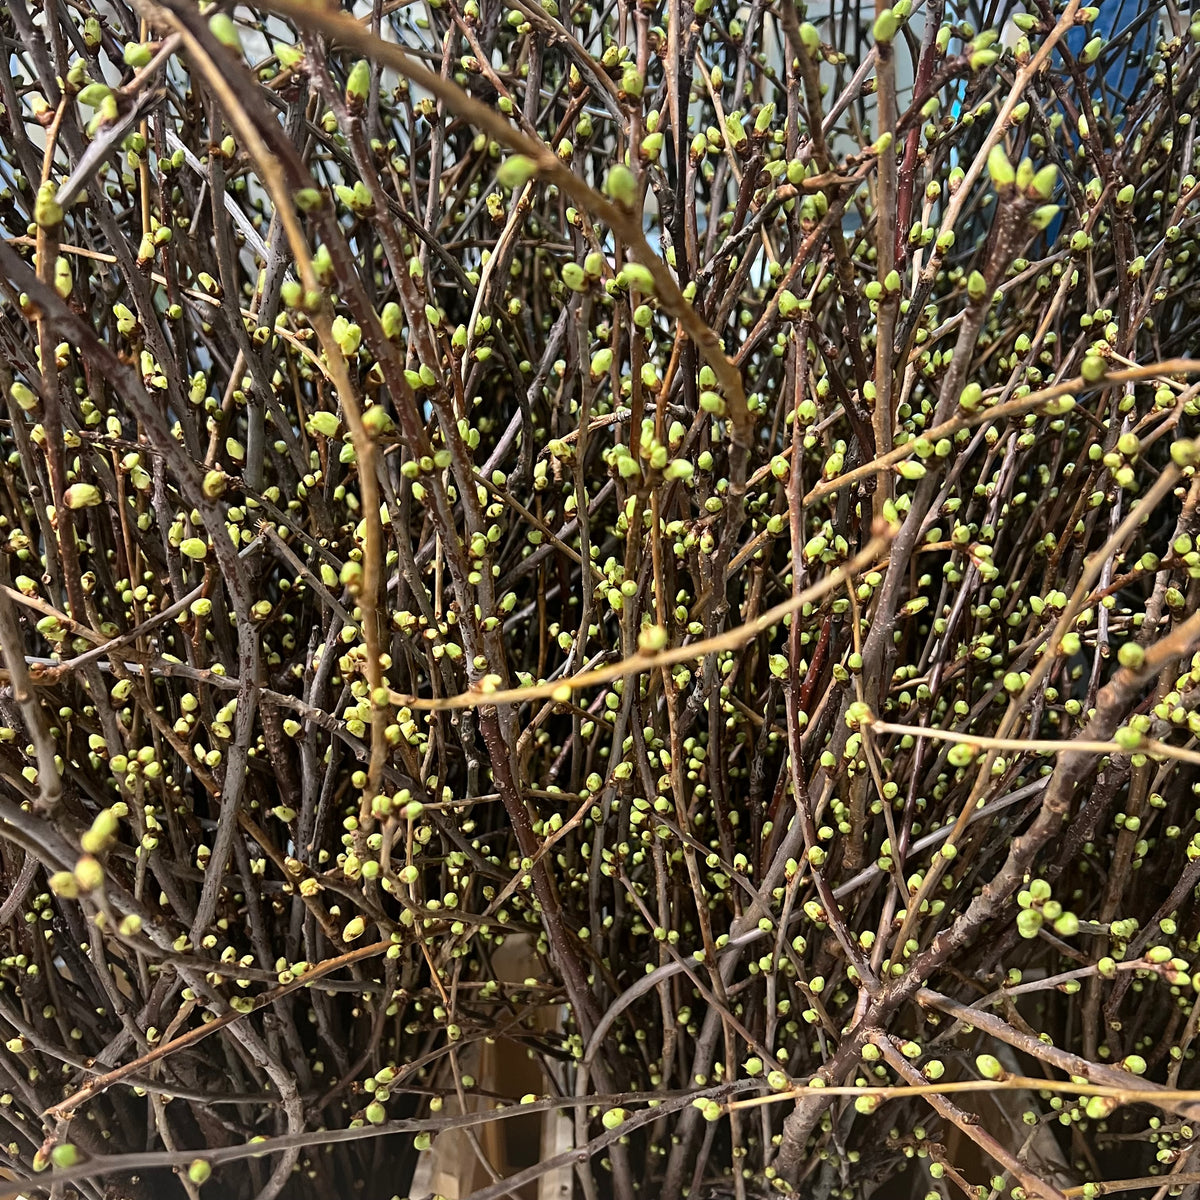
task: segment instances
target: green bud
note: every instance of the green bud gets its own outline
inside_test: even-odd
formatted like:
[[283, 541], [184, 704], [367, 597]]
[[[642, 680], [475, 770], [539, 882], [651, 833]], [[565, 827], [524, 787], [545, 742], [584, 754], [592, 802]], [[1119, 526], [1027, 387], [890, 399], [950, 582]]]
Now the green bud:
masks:
[[76, 510], [99, 505], [103, 498], [99, 488], [91, 484], [76, 484], [67, 488], [64, 494], [64, 502], [69, 509]]
[[1182, 439], [1171, 443], [1170, 454], [1175, 465], [1182, 469], [1192, 466], [1200, 465], [1200, 441], [1188, 439]]
[[394, 301], [389, 301], [384, 307], [380, 315], [381, 325], [385, 337], [390, 340], [394, 340], [401, 335], [403, 324], [403, 315], [399, 304]]
[[65, 256], [59, 255], [56, 259], [54, 270], [54, 285], [56, 293], [63, 299], [69, 298], [73, 288], [73, 276], [69, 261]]
[[132, 42], [126, 44], [123, 50], [123, 59], [126, 64], [136, 70], [145, 67], [152, 61], [153, 53], [149, 43], [136, 43]]
[[965, 768], [974, 760], [978, 753], [978, 747], [968, 743], [958, 743], [951, 746], [947, 753], [947, 763], [957, 768]]
[[79, 894], [78, 882], [73, 872], [64, 870], [52, 873], [47, 881], [51, 891], [54, 895], [69, 900], [76, 899]]
[[73, 1144], [64, 1142], [57, 1145], [51, 1150], [51, 1161], [55, 1167], [64, 1170], [74, 1166], [81, 1160], [77, 1149]]
[[102, 103], [112, 97], [112, 89], [103, 83], [93, 82], [82, 87], [76, 95], [76, 99], [81, 105], [94, 109], [98, 109]]
[[306, 187], [297, 190], [293, 196], [293, 202], [300, 211], [308, 213], [318, 210], [324, 202], [325, 196], [319, 189]]
[[339, 316], [332, 323], [332, 335], [342, 354], [348, 358], [353, 357], [357, 352], [362, 340], [362, 330], [358, 324], [349, 322], [343, 317]]
[[63, 210], [56, 198], [56, 190], [53, 182], [48, 180], [40, 185], [35, 199], [34, 212], [34, 220], [38, 227], [44, 229], [53, 229], [58, 227], [63, 219]]
[[330, 283], [334, 276], [334, 267], [331, 253], [327, 245], [321, 243], [314, 252], [312, 260], [314, 272], [319, 282], [323, 285]]
[[[110, 807], [100, 811], [94, 819], [89, 829], [81, 835], [81, 846], [87, 856], [93, 855], [101, 852], [108, 847], [119, 828], [119, 819]], [[77, 879], [85, 859], [81, 859], [76, 865]], [[111, 764], [115, 771], [117, 768], [115, 758]]]
[[231, 49], [240, 52], [241, 48], [240, 38], [235, 24], [229, 15], [223, 12], [218, 12], [209, 18], [209, 28], [214, 37], [222, 44]]
[[303, 60], [304, 54], [302, 47], [293, 44], [281, 43], [276, 43], [274, 47], [276, 56], [281, 66], [285, 69], [290, 69], [295, 67]]
[[497, 180], [503, 186], [512, 190], [516, 190], [524, 186], [537, 173], [537, 166], [534, 160], [528, 156], [517, 154], [509, 157], [501, 164], [497, 171]]
[[197, 1185], [202, 1185], [211, 1177], [212, 1167], [208, 1161], [201, 1159], [196, 1159], [191, 1162], [187, 1169], [187, 1175], [190, 1182]]
[[[73, 874], [75, 882], [80, 892], [89, 893], [103, 886], [104, 878], [103, 868], [99, 861], [90, 854], [85, 854], [77, 860]], [[84, 834], [83, 838], [95, 838], [94, 829]]]
[[1022, 938], [1029, 939], [1037, 937], [1044, 920], [1042, 913], [1035, 909], [1023, 909], [1017, 916], [1017, 925], [1018, 931]]
[[1060, 206], [1048, 203], [1035, 209], [1029, 218], [1029, 224], [1035, 231], [1044, 231], [1060, 213]]
[[626, 285], [645, 295], [653, 295], [655, 291], [655, 282], [651, 271], [640, 263], [630, 262], [623, 267], [622, 272]]
[[725, 133], [728, 142], [733, 149], [740, 151], [748, 146], [749, 139], [741, 119], [736, 115], [731, 115], [725, 121]]
[[223, 495], [228, 485], [228, 476], [218, 468], [207, 472], [203, 481], [202, 488], [205, 496], [210, 499], [216, 499]]
[[318, 411], [311, 414], [307, 423], [309, 432], [328, 438], [336, 437], [341, 432], [341, 422], [335, 414], [327, 411]]
[[900, 21], [893, 8], [885, 8], [877, 16], [873, 26], [873, 37], [876, 42], [882, 44], [890, 44], [894, 39], [900, 28]]
[[664, 133], [655, 131], [643, 138], [641, 145], [641, 153], [645, 160], [651, 162], [657, 162], [665, 142]]
[[998, 143], [990, 150], [987, 162], [988, 171], [994, 185], [1001, 189], [1011, 187], [1015, 181], [1015, 171], [1002, 145]]
[[361, 418], [363, 426], [369, 437], [376, 438], [388, 432], [394, 427], [394, 423], [389, 413], [380, 404], [375, 404], [365, 410]]
[[1121, 666], [1130, 670], [1139, 670], [1143, 665], [1145, 658], [1145, 649], [1136, 642], [1125, 642], [1118, 651], [1118, 661]]
[[360, 562], [349, 560], [343, 564], [339, 574], [339, 582], [356, 596], [361, 589], [364, 571]]
[[1072, 937], [1078, 934], [1080, 922], [1074, 912], [1064, 912], [1054, 921], [1053, 928], [1055, 933], [1061, 937]]
[[617, 204], [632, 211], [637, 199], [637, 181], [632, 171], [623, 164], [617, 163], [609, 171], [604, 181], [604, 192]]
[[1050, 200], [1057, 185], [1058, 173], [1057, 165], [1047, 164], [1034, 174], [1030, 187], [1034, 195], [1043, 200]]
[[34, 410], [38, 406], [39, 398], [27, 385], [19, 381], [14, 381], [10, 388], [10, 395], [16, 404], [24, 411], [28, 412]]
[[359, 111], [366, 103], [369, 97], [371, 75], [369, 62], [365, 59], [359, 59], [353, 65], [348, 75], [345, 91], [345, 99], [347, 106], [352, 112]]
[[207, 556], [208, 550], [207, 544], [204, 539], [197, 537], [192, 537], [183, 540], [179, 547], [181, 553], [192, 560], [202, 560]]
[[975, 1064], [980, 1075], [989, 1080], [997, 1081], [1003, 1078], [1005, 1074], [1004, 1070], [999, 1061], [994, 1056], [987, 1054], [976, 1056]]

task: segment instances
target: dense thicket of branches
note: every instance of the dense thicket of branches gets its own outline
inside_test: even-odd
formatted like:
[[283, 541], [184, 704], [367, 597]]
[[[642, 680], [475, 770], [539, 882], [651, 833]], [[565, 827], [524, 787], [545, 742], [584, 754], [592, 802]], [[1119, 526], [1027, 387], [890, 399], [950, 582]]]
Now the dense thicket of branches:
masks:
[[[0, 15], [2, 385], [0, 799], [0, 1162], [39, 1196], [387, 1197], [407, 1193], [422, 1157], [454, 1125], [469, 1160], [492, 1103], [523, 1099], [507, 1076], [471, 1077], [483, 1038], [515, 1039], [543, 1070], [529, 1112], [566, 1112], [576, 1149], [477, 1193], [497, 1198], [568, 1163], [578, 1198], [729, 1195], [1052, 1197], [1109, 1180], [1196, 1187], [1197, 1065], [1200, 621], [1198, 385], [1196, 110], [1200, 30], [1168, 4], [1106, 41], [1079, 0], [823, 8], [760, 0], [388, 0], [347, 12], [294, 0], [204, 12], [189, 0], [10, 0]], [[533, 955], [516, 975], [496, 955], [505, 940]]]

